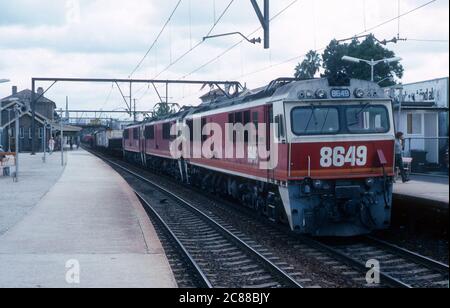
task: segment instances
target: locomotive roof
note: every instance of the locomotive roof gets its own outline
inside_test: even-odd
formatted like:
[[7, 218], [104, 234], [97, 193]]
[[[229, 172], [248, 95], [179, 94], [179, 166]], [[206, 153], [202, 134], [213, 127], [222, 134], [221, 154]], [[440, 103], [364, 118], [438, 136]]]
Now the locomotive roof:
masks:
[[350, 79], [346, 84], [334, 85], [326, 78], [301, 80], [292, 78], [280, 78], [273, 81], [266, 86], [252, 90], [246, 89], [230, 98], [224, 95], [217, 97], [210, 101], [205, 102], [196, 107], [188, 106], [182, 108], [179, 112], [165, 116], [149, 119], [138, 124], [130, 125], [129, 127], [150, 123], [167, 122], [171, 120], [175, 121], [186, 117], [192, 115], [224, 108], [231, 106], [235, 106], [255, 101], [264, 99], [268, 102], [284, 101], [291, 100], [298, 100], [300, 91], [312, 90], [314, 92], [320, 89], [326, 90], [347, 88], [352, 92], [358, 88], [371, 93], [371, 99], [380, 99], [387, 98], [384, 92], [380, 86], [373, 82], [355, 79]]

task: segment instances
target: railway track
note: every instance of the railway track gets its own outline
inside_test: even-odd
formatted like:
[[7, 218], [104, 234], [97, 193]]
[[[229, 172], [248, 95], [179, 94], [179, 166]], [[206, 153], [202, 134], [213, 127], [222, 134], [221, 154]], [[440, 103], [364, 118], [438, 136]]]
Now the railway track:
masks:
[[139, 192], [135, 191], [138, 198], [152, 221], [156, 231], [164, 247], [166, 254], [175, 276], [179, 287], [184, 288], [213, 288], [211, 283], [192, 256], [173, 232], [163, 219], [144, 198]]
[[[328, 243], [311, 238], [291, 234], [274, 225], [263, 225], [269, 235], [274, 246], [281, 242], [292, 251], [302, 254], [311, 259], [316, 259], [331, 270], [339, 272], [343, 279], [351, 281], [350, 286], [367, 287], [365, 276], [367, 272], [366, 261], [372, 259], [380, 261], [381, 266], [381, 287], [400, 287], [404, 288], [419, 287], [448, 287], [448, 266], [401, 248], [373, 238], [366, 238], [362, 241], [353, 241], [341, 245], [334, 243]], [[223, 226], [235, 236], [245, 240], [247, 246], [252, 249], [257, 248], [261, 256], [266, 256], [265, 259], [273, 258], [273, 263], [278, 269], [283, 268], [286, 275], [296, 282], [301, 281], [306, 284], [310, 283], [310, 279], [303, 279], [298, 271], [298, 264], [286, 262], [277, 258], [283, 254], [283, 250], [276, 251], [276, 249], [270, 250], [252, 237], [249, 233], [244, 231], [229, 220], [226, 216], [234, 216], [240, 220], [242, 225], [257, 225], [262, 222], [244, 208], [234, 206], [230, 212], [230, 204], [226, 202], [215, 202], [214, 207], [219, 208], [219, 212], [212, 211], [209, 206], [196, 204], [196, 207], [190, 204], [197, 212], [207, 212], [209, 217], [217, 224]], [[126, 169], [122, 165], [107, 160], [122, 169]], [[147, 182], [150, 181], [140, 175], [135, 174]], [[136, 173], [130, 169], [126, 172]], [[198, 230], [198, 225], [193, 227]], [[272, 285], [269, 281], [267, 286]]]
[[137, 192], [139, 198], [152, 218], [158, 220], [172, 240], [176, 242], [183, 255], [189, 260], [190, 266], [197, 276], [196, 280], [200, 282], [200, 287], [229, 288], [303, 288], [303, 286], [270, 260], [264, 256], [254, 248], [249, 246], [242, 240], [206, 214], [200, 211], [188, 201], [174, 194], [167, 189], [127, 168], [102, 156], [104, 160], [127, 173], [134, 178], [147, 184], [148, 188], [142, 191]]
[[387, 281], [395, 286], [405, 288], [443, 288], [449, 286], [449, 266], [426, 257], [389, 243], [374, 237], [368, 236], [360, 240], [347, 243], [336, 243], [328, 244], [320, 243], [328, 249], [336, 254], [352, 263], [357, 267], [364, 268], [368, 260], [374, 260], [380, 264], [380, 275], [383, 280]]

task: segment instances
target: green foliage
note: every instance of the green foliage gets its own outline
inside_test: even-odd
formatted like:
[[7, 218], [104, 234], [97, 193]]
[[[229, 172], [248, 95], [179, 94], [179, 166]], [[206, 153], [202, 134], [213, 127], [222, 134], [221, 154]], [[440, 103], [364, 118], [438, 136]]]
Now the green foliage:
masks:
[[159, 103], [155, 108], [154, 112], [154, 116], [157, 117], [161, 117], [169, 115], [175, 113], [175, 111], [171, 106], [170, 104], [164, 103]]
[[[349, 43], [340, 43], [336, 40], [331, 41], [325, 50], [322, 56], [323, 66], [324, 72], [321, 76], [328, 78], [334, 83], [339, 83], [344, 82], [350, 78], [369, 80], [371, 79], [371, 69], [367, 64], [361, 63], [353, 63], [342, 60], [342, 56], [349, 56], [362, 59], [371, 60], [378, 60], [386, 58], [391, 58], [396, 56], [394, 52], [388, 49], [379, 43], [373, 35], [370, 35], [362, 41], [355, 39]], [[398, 61], [393, 63], [380, 63], [375, 68], [374, 81], [379, 83], [382, 87], [390, 86], [395, 84], [394, 77], [399, 78], [403, 78], [404, 69]], [[303, 63], [296, 67], [301, 70]], [[308, 63], [308, 57], [304, 62]]]
[[310, 79], [314, 78], [314, 77], [319, 70], [321, 66], [321, 58], [319, 54], [315, 51], [311, 51], [307, 53], [306, 58], [302, 63], [298, 64], [296, 68], [295, 69], [295, 78], [302, 79]]

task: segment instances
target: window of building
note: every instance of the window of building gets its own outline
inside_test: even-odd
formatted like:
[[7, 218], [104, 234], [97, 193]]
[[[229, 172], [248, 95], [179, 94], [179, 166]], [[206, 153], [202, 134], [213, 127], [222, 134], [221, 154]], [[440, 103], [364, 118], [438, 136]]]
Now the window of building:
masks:
[[418, 113], [411, 113], [407, 115], [407, 133], [410, 135], [419, 135], [423, 133], [423, 119], [422, 114]]
[[20, 127], [19, 132], [19, 137], [20, 139], [24, 139], [24, 128], [22, 127]]
[[43, 139], [44, 132], [44, 128], [40, 127], [42, 128], [39, 128], [39, 139]]

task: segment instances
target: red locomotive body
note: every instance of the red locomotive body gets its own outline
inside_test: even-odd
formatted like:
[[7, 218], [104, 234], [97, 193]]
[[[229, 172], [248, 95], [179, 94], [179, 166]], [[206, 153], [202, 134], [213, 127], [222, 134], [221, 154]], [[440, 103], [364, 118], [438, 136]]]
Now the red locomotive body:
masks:
[[[125, 157], [148, 168], [167, 172], [179, 180], [199, 187], [214, 194], [232, 197], [266, 216], [271, 220], [284, 222], [297, 232], [319, 236], [354, 236], [385, 228], [390, 225], [394, 168], [394, 129], [392, 103], [375, 83], [352, 79], [347, 85], [333, 86], [325, 79], [300, 81], [280, 78], [258, 92], [243, 92], [232, 98], [222, 97], [197, 107], [187, 108], [177, 114], [144, 122], [139, 125], [129, 127], [124, 134], [124, 145]], [[181, 155], [175, 155], [173, 144], [180, 141], [175, 148], [180, 150]], [[241, 133], [239, 127], [245, 128]]]

